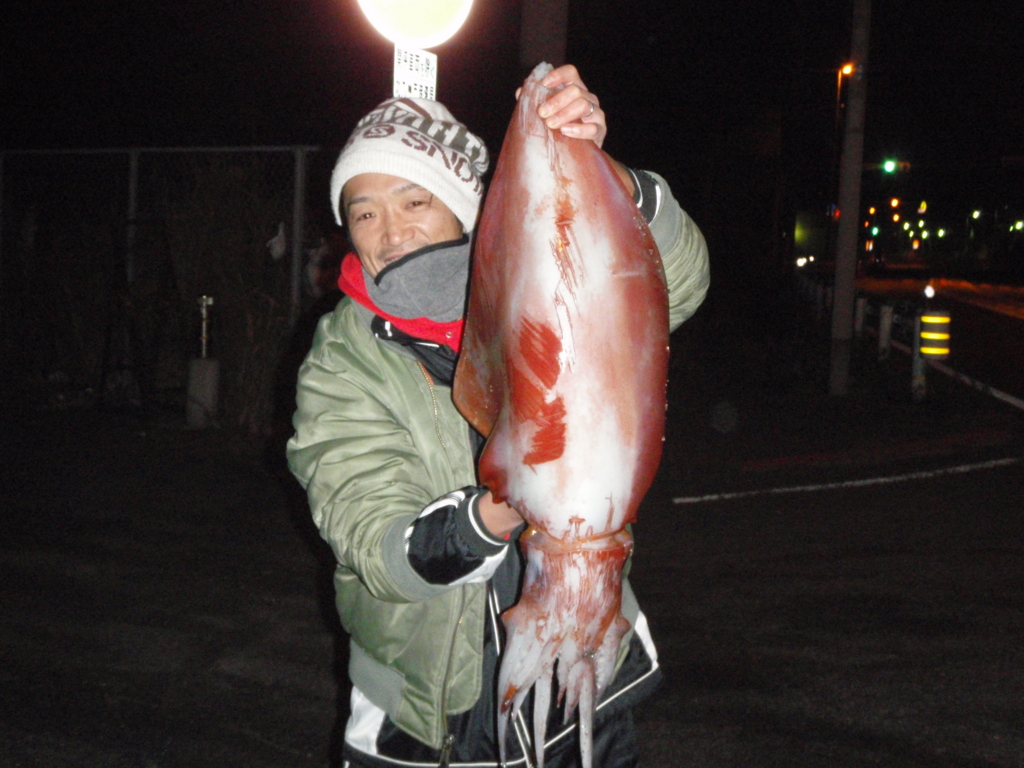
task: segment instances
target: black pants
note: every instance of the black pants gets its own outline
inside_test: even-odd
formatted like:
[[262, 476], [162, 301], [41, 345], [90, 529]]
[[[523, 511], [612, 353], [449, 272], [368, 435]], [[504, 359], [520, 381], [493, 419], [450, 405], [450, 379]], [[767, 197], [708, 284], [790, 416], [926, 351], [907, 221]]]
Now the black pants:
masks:
[[[610, 715], [606, 721], [595, 724], [592, 768], [636, 768], [639, 764], [639, 751], [631, 709], [627, 709]], [[562, 743], [554, 746], [545, 754], [545, 768], [579, 768], [580, 764], [577, 734], [575, 732]]]
[[[607, 714], [604, 718], [595, 718], [592, 768], [636, 768], [639, 764], [639, 752], [631, 708]], [[578, 740], [578, 730], [574, 731], [549, 749], [545, 755], [545, 768], [579, 768], [580, 762]], [[342, 768], [387, 768], [397, 763], [365, 754], [344, 745]], [[524, 766], [521, 761], [510, 762], [510, 766]], [[461, 763], [452, 761], [451, 768], [457, 768]], [[416, 765], [428, 766], [437, 764], [424, 762]]]

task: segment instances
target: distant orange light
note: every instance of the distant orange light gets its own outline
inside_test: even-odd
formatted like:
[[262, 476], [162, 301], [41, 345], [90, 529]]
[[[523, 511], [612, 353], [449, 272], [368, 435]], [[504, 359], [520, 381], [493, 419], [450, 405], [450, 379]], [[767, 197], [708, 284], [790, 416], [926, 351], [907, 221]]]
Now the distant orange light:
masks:
[[854, 65], [851, 63], [846, 63], [841, 69], [841, 73], [844, 75], [849, 75], [853, 73], [854, 69]]
[[872, 207], [870, 207], [868, 212], [869, 212], [870, 215], [874, 215], [876, 213], [876, 209], [873, 205]]
[[896, 208], [899, 206], [900, 202], [898, 198], [893, 198], [890, 200], [890, 204], [892, 208]]
[[866, 228], [870, 226], [870, 221], [865, 221], [863, 225]]
[[900, 219], [900, 215], [898, 214], [894, 214], [893, 216], [893, 220], [894, 222], [898, 222]]

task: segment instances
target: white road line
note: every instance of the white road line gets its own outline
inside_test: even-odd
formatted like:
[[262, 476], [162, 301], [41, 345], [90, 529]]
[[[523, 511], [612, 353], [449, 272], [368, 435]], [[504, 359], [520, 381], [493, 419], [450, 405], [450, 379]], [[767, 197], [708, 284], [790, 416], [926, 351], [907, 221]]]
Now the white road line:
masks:
[[673, 497], [673, 503], [680, 505], [739, 499], [765, 495], [810, 492], [871, 486], [926, 479], [947, 475], [956, 474], [1008, 466], [1021, 463], [1023, 457], [1011, 457], [983, 462], [961, 465], [940, 469], [889, 476], [811, 485], [772, 488], [738, 492], [730, 492], [691, 497]]

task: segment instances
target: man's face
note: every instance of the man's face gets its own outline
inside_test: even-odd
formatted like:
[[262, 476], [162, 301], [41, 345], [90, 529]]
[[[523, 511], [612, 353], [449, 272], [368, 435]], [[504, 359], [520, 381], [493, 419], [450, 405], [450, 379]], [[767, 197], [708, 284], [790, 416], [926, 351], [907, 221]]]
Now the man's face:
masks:
[[373, 278], [388, 264], [409, 253], [429, 245], [457, 239], [462, 235], [462, 226], [452, 211], [438, 198], [422, 187], [405, 179], [385, 174], [368, 173], [355, 176], [344, 185], [342, 197], [342, 207], [355, 251], [367, 273]]

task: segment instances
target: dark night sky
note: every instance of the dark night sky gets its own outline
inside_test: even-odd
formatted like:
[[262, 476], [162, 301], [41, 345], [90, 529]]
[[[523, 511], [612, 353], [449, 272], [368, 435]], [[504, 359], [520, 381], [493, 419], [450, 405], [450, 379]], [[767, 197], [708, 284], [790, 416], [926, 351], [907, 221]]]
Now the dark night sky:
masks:
[[[178, 2], [17, 0], [8, 3], [0, 30], [0, 148], [164, 146], [264, 144], [339, 145], [358, 116], [389, 94], [391, 46], [368, 27], [354, 0], [182, 0]], [[610, 130], [608, 148], [627, 162], [668, 169], [680, 175], [712, 154], [760, 139], [771, 124], [781, 125], [785, 150], [797, 165], [826, 168], [831, 147], [836, 68], [848, 54], [852, 0], [796, 0], [792, 3], [571, 0], [570, 56], [608, 110]], [[923, 166], [998, 163], [1001, 157], [1024, 155], [1024, 2], [987, 0], [875, 0], [873, 6], [865, 161], [896, 154]], [[517, 45], [518, 0], [476, 0], [470, 19], [456, 39], [434, 50], [440, 56], [440, 97], [497, 150], [512, 104], [512, 89], [518, 80]]]

